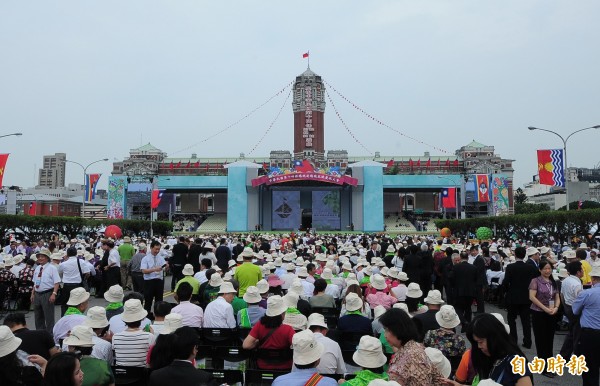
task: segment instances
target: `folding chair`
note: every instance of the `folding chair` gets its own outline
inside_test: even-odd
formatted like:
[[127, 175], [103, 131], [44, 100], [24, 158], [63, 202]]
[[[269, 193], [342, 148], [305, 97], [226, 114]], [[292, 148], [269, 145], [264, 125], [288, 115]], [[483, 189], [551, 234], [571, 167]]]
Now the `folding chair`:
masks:
[[[289, 349], [260, 349], [260, 348], [256, 350], [256, 358], [260, 359], [266, 363], [276, 365], [280, 365], [287, 362], [291, 362], [293, 358], [293, 350], [288, 348]], [[291, 371], [291, 364], [290, 369]]]
[[275, 378], [282, 375], [290, 373], [287, 371], [263, 370], [251, 369], [247, 369], [245, 375], [245, 386], [267, 386], [272, 384]]
[[146, 386], [148, 378], [148, 374], [146, 368], [142, 367], [118, 366], [112, 366], [113, 374], [115, 378], [115, 385], [140, 386]]
[[313, 307], [311, 312], [322, 314], [330, 330], [336, 328], [339, 317], [339, 313], [337, 309], [329, 307]]
[[237, 383], [244, 384], [244, 373], [239, 370], [230, 370], [208, 369], [204, 369], [204, 371], [210, 372], [218, 384], [225, 384], [232, 385]]
[[225, 328], [202, 328], [202, 334], [204, 343], [217, 346], [239, 346], [241, 343], [238, 338], [238, 328], [231, 329]]

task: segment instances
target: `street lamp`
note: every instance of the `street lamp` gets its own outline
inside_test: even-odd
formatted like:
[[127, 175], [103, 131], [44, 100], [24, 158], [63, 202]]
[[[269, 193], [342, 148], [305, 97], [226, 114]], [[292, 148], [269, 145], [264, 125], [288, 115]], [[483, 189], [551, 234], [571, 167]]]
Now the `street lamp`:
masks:
[[21, 136], [24, 134], [20, 133], [12, 133], [10, 134], [0, 135], [0, 138], [11, 136]]
[[448, 177], [438, 176], [436, 177], [438, 178], [447, 180], [451, 182], [455, 185], [455, 203], [456, 207], [455, 209], [456, 219], [460, 218], [459, 217], [458, 212], [459, 208], [458, 195], [459, 184], [454, 180]]
[[570, 134], [565, 138], [557, 132], [546, 129], [534, 127], [528, 127], [529, 131], [538, 130], [548, 132], [553, 134], [557, 136], [562, 140], [563, 144], [564, 161], [565, 183], [566, 206], [566, 210], [569, 211], [570, 202], [568, 192], [568, 182], [567, 170], [568, 166], [567, 161], [567, 141], [575, 134], [587, 130], [600, 128], [600, 125], [597, 125], [589, 127], [583, 128], [575, 131]]
[[78, 162], [69, 160], [65, 160], [65, 162], [68, 162], [73, 163], [80, 166], [83, 170], [83, 175], [84, 179], [83, 181], [84, 191], [82, 203], [82, 218], [85, 218], [85, 205], [86, 199], [85, 195], [86, 175], [88, 167], [96, 163], [100, 162], [104, 162], [108, 161], [108, 157], [103, 159], [97, 160], [90, 163], [85, 166]]

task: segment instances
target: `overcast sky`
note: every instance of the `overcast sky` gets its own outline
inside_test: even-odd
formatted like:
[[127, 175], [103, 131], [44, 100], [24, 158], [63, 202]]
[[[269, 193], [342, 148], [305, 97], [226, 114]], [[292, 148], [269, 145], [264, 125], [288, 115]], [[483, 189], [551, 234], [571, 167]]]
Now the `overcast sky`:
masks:
[[[6, 1], [0, 2], [0, 134], [23, 132], [23, 137], [0, 138], [0, 152], [10, 152], [3, 185], [33, 186], [44, 154], [66, 152], [69, 159], [85, 164], [101, 158], [124, 159], [130, 149], [149, 142], [174, 156], [234, 157], [245, 151], [247, 157], [268, 156], [270, 150], [293, 150], [293, 116], [290, 98], [262, 143], [250, 154], [282, 107], [289, 89], [224, 133], [206, 142], [201, 141], [234, 123], [289, 84], [307, 65], [301, 54], [309, 50], [311, 68], [350, 100], [394, 129], [451, 153], [474, 139], [495, 148], [502, 157], [514, 159], [516, 186], [521, 186], [536, 173], [536, 149], [563, 147], [558, 137], [543, 132], [529, 132], [526, 126], [539, 126], [567, 135], [572, 131], [600, 123], [600, 37], [598, 1], [507, 0], [501, 1], [205, 1]], [[441, 151], [411, 140], [373, 122], [329, 89], [330, 96], [348, 127], [365, 148], [351, 138], [327, 100], [325, 125], [326, 149], [347, 149], [351, 155], [365, 155], [379, 151], [384, 155], [444, 155]], [[595, 152], [600, 138], [599, 130], [578, 134], [569, 141], [569, 166], [594, 167], [600, 160]], [[112, 165], [108, 162], [88, 171], [104, 173], [98, 187], [105, 189]], [[67, 166], [67, 182], [81, 182], [81, 169], [72, 164]]]

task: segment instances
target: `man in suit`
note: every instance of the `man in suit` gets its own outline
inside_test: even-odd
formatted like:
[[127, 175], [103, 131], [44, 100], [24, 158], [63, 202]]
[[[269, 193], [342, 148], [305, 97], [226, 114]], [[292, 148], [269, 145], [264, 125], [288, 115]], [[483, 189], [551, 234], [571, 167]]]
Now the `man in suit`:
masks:
[[539, 265], [541, 257], [541, 255], [538, 249], [533, 247], [530, 247], [526, 249], [526, 253], [528, 258], [529, 259], [525, 262], [535, 268], [536, 272], [537, 272], [536, 277], [540, 275], [539, 269]]
[[485, 313], [484, 292], [487, 286], [486, 267], [485, 259], [479, 254], [479, 248], [476, 246], [472, 246], [470, 250], [472, 256], [474, 256], [473, 265], [477, 270], [477, 274], [476, 289], [475, 298], [477, 305], [477, 313]]
[[228, 263], [232, 257], [232, 253], [231, 249], [227, 245], [227, 241], [225, 238], [221, 238], [219, 247], [216, 249], [215, 254], [217, 261], [217, 265], [221, 268], [223, 272], [227, 272], [228, 268]]
[[188, 253], [188, 261], [194, 268], [194, 272], [200, 271], [201, 267], [200, 260], [200, 256], [202, 252], [202, 246], [203, 240], [200, 238], [198, 238], [190, 245]]
[[171, 283], [171, 291], [174, 291], [175, 285], [183, 276], [182, 272], [183, 268], [188, 262], [188, 250], [189, 248], [186, 242], [188, 242], [184, 236], [180, 236], [178, 242], [173, 248], [172, 252], [173, 254], [169, 262], [171, 271], [173, 275]]
[[523, 346], [530, 349], [532, 343], [531, 336], [530, 308], [531, 302], [529, 299], [529, 287], [531, 280], [539, 275], [539, 270], [534, 269], [534, 265], [523, 262], [526, 252], [525, 247], [517, 247], [515, 250], [515, 262], [507, 266], [505, 272], [505, 277], [503, 283], [506, 293], [505, 298], [508, 310], [507, 317], [510, 328], [510, 334], [517, 343], [518, 341], [516, 322], [517, 315], [520, 317], [523, 330]]
[[442, 300], [442, 296], [440, 291], [436, 290], [430, 290], [427, 296], [424, 301], [429, 309], [424, 313], [418, 314], [413, 317], [413, 321], [419, 326], [421, 341], [424, 336], [429, 330], [435, 330], [441, 328], [435, 316], [445, 302]]
[[367, 251], [366, 258], [370, 265], [373, 257], [379, 257], [382, 255], [381, 254], [378, 250], [377, 245], [378, 247], [378, 243], [377, 241], [373, 241], [371, 244], [371, 249], [369, 249], [368, 253]]
[[462, 327], [462, 332], [464, 332], [467, 324], [471, 322], [472, 311], [471, 308], [472, 303], [475, 297], [476, 289], [476, 284], [478, 275], [476, 267], [468, 262], [469, 256], [467, 252], [464, 251], [460, 253], [460, 263], [454, 265], [452, 279], [456, 297], [455, 300], [455, 309], [461, 321]]
[[[411, 245], [409, 248], [409, 253], [404, 259], [404, 263], [402, 269], [402, 271], [406, 273], [409, 279], [409, 283], [411, 282], [415, 282], [420, 284], [421, 270], [421, 259], [417, 254], [419, 250], [419, 247], [415, 245]], [[420, 289], [425, 293], [427, 291], [423, 288]]]
[[181, 327], [174, 333], [175, 337], [172, 347], [174, 358], [173, 362], [169, 365], [160, 369], [153, 371], [150, 376], [148, 386], [154, 386], [187, 385], [218, 385], [210, 373], [195, 368], [192, 362], [196, 357], [198, 350], [198, 336], [193, 327]]

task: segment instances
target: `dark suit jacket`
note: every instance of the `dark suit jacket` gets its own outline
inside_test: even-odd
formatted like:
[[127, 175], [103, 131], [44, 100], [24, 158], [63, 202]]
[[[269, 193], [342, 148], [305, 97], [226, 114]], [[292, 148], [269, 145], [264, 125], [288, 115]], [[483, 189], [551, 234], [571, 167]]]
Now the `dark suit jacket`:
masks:
[[453, 266], [453, 285], [455, 288], [455, 292], [457, 297], [475, 297], [476, 292], [477, 280], [477, 269], [474, 265], [470, 264], [466, 261], [461, 261], [461, 262]]
[[482, 287], [487, 285], [486, 268], [485, 259], [480, 255], [479, 254], [473, 262], [473, 266], [475, 266], [477, 270], [477, 286]]
[[507, 304], [523, 305], [530, 304], [529, 295], [529, 287], [531, 280], [539, 275], [539, 271], [531, 264], [521, 261], [517, 261], [508, 265], [505, 270], [505, 277], [503, 281], [503, 285], [506, 290], [506, 299]]
[[194, 368], [192, 364], [188, 362], [176, 360], [166, 367], [153, 371], [150, 375], [148, 386], [159, 386], [184, 385], [188, 386], [213, 385], [217, 385], [217, 382], [215, 381], [210, 373]]
[[173, 255], [171, 259], [171, 263], [174, 264], [184, 265], [187, 264], [188, 260], [187, 255], [188, 257], [188, 246], [184, 243], [179, 242], [174, 246], [172, 251]]
[[366, 258], [369, 263], [371, 263], [371, 259], [374, 257], [380, 257], [381, 255], [381, 253], [377, 251], [374, 251], [371, 249], [370, 248], [366, 255]]
[[531, 259], [528, 258], [525, 264], [527, 264], [531, 266], [535, 269], [536, 273], [536, 276], [534, 277], [540, 276], [539, 268], [539, 264], [538, 264]]
[[202, 248], [200, 244], [194, 243], [190, 246], [188, 253], [188, 258], [189, 264], [190, 264], [194, 267], [194, 271], [197, 272], [200, 270], [200, 262], [199, 258], [202, 252]]
[[404, 262], [402, 270], [406, 273], [410, 282], [415, 282], [420, 284], [421, 280], [421, 258], [417, 255], [409, 255], [404, 258]]
[[413, 318], [413, 321], [418, 321], [422, 327], [422, 336], [423, 338], [427, 331], [432, 330], [439, 329], [440, 327], [435, 317], [436, 313], [440, 310], [429, 310], [424, 313], [415, 315]]

